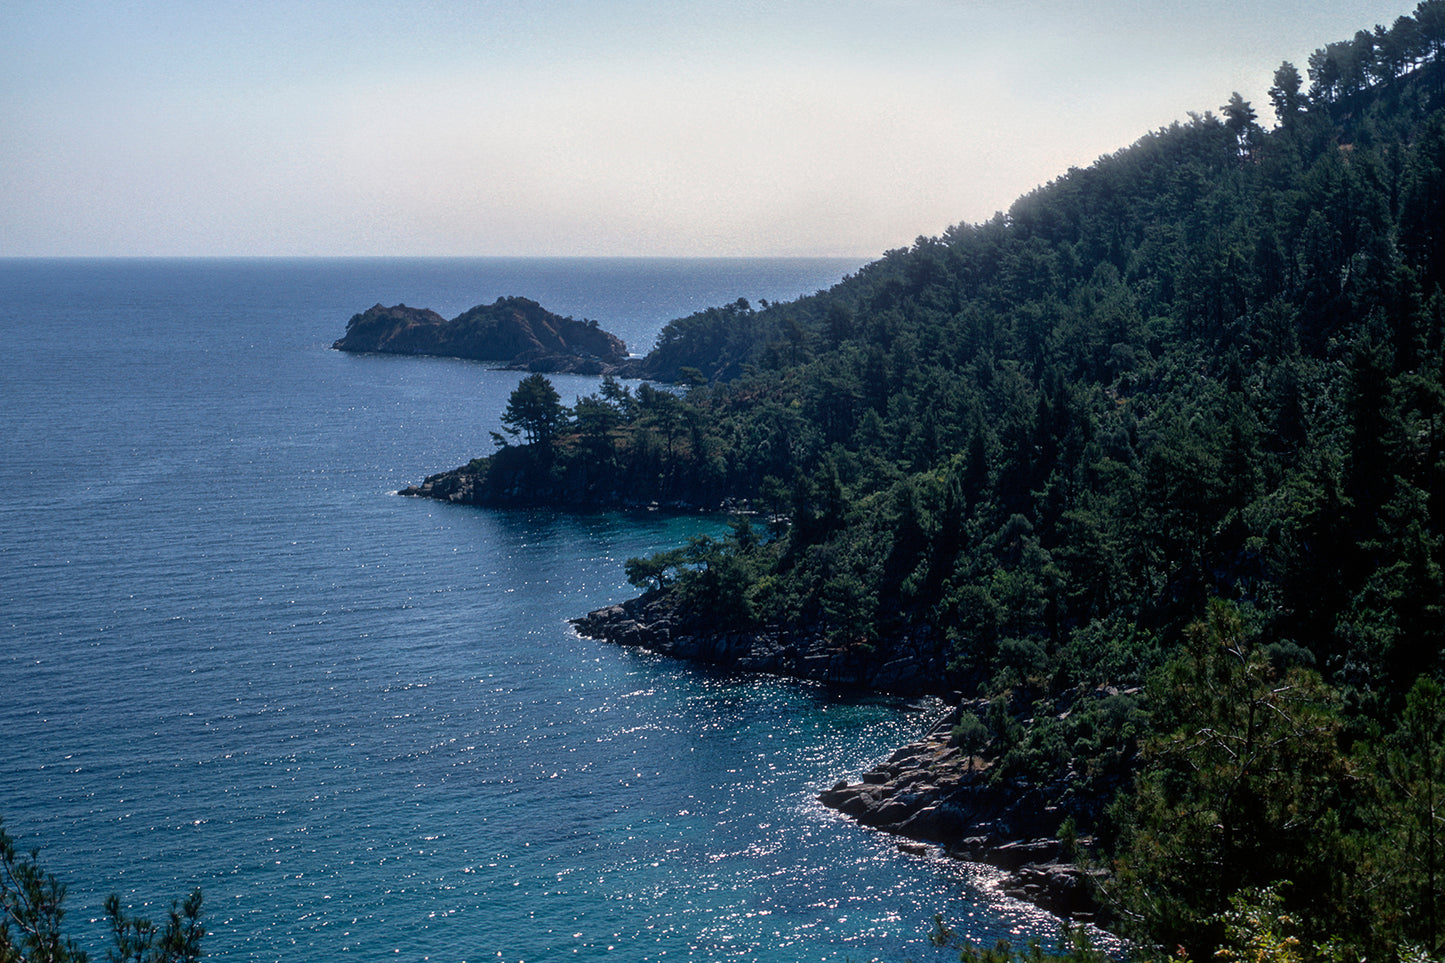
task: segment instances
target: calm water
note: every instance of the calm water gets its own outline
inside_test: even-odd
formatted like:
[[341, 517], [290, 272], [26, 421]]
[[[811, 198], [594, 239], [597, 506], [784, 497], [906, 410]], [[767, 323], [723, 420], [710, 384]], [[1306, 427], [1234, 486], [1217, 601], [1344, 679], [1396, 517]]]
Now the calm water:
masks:
[[[667, 319], [738, 298], [783, 300], [827, 286], [859, 264], [839, 261], [0, 261], [0, 336], [4, 342], [0, 530], [0, 817], [69, 887], [70, 931], [91, 947], [103, 944], [105, 893], [154, 914], [197, 884], [205, 890], [208, 953], [219, 960], [411, 960], [932, 959], [925, 922], [940, 909], [979, 939], [1054, 931], [1047, 917], [991, 894], [979, 869], [898, 854], [892, 840], [842, 820], [812, 801], [816, 791], [857, 772], [930, 724], [938, 707], [839, 695], [785, 681], [723, 676], [575, 637], [564, 619], [629, 595], [622, 562], [719, 524], [716, 520], [616, 514], [580, 517], [482, 511], [394, 497], [395, 489], [481, 453], [518, 375], [440, 359], [348, 356], [328, 349], [351, 315], [379, 301], [431, 307], [446, 315], [517, 293], [560, 313], [597, 319], [643, 353]], [[565, 402], [594, 389], [594, 378], [557, 377]]]

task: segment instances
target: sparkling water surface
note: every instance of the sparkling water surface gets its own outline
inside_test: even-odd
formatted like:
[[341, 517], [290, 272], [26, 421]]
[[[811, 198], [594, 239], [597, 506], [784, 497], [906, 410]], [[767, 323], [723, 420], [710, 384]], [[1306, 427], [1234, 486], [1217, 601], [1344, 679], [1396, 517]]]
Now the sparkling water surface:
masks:
[[[739, 298], [784, 300], [828, 286], [860, 263], [832, 260], [0, 261], [0, 335], [4, 342], [0, 530], [0, 818], [67, 885], [70, 933], [103, 955], [105, 893], [155, 916], [195, 885], [204, 889], [207, 955], [218, 960], [890, 960], [947, 958], [926, 943], [927, 921], [941, 911], [978, 941], [1055, 933], [1051, 918], [994, 893], [987, 869], [899, 853], [893, 839], [845, 821], [813, 800], [930, 726], [939, 705], [838, 693], [784, 680], [726, 675], [576, 637], [565, 619], [629, 596], [622, 563], [724, 525], [719, 517], [490, 511], [395, 497], [396, 489], [484, 452], [518, 374], [454, 360], [340, 354], [329, 347], [351, 315], [377, 302], [430, 307], [447, 316], [503, 295], [526, 295], [559, 313], [595, 319], [642, 354], [668, 319]], [[596, 389], [596, 378], [554, 377], [565, 402]]]

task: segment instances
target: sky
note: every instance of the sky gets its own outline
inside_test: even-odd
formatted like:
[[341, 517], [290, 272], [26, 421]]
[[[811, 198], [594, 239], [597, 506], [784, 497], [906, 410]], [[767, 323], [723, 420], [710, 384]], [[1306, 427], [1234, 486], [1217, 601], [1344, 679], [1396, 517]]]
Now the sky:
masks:
[[1281, 60], [1305, 69], [1310, 51], [1413, 12], [1414, 0], [723, 0], [423, 0], [411, 3], [364, 0], [5, 0], [0, 6], [0, 256], [876, 256], [962, 222], [981, 222], [1036, 187], [1194, 112], [1215, 111], [1237, 90], [1269, 121], [1267, 89]]

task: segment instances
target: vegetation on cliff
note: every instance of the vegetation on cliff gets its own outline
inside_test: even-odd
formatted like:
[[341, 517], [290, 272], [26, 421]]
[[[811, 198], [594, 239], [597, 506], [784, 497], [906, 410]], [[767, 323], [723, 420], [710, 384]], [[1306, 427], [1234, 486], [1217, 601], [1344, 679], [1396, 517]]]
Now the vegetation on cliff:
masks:
[[1265, 903], [1303, 935], [1290, 952], [1385, 957], [1445, 946], [1444, 713], [1440, 640], [1445, 631], [1445, 163], [1445, 0], [1423, 0], [1412, 15], [1317, 50], [1306, 72], [1281, 64], [1270, 94], [1278, 123], [1266, 131], [1243, 98], [1166, 128], [1020, 198], [1007, 212], [888, 253], [824, 294], [756, 309], [743, 302], [670, 323], [643, 369], [693, 386], [684, 393], [610, 383], [569, 410], [555, 401], [558, 430], [471, 464], [466, 500], [495, 503], [568, 493], [580, 502], [748, 503], [762, 517], [731, 535], [632, 563], [635, 582], [742, 629], [821, 631], [840, 645], [883, 651], [924, 629], [950, 645], [948, 684], [989, 707], [958, 732], [990, 763], [991, 778], [1027, 781], [1096, 845], [1094, 857], [1110, 871], [1102, 896], [1120, 926], [1147, 942], [1203, 957], [1232, 938], [1231, 924]]

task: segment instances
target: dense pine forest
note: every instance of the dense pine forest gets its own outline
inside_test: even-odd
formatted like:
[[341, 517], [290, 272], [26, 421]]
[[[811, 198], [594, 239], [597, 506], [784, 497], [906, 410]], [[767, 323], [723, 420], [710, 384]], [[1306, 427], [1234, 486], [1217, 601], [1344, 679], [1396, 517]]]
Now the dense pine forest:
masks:
[[1275, 72], [1270, 130], [1240, 95], [1022, 196], [1008, 211], [888, 253], [828, 291], [783, 304], [737, 302], [671, 322], [643, 364], [649, 377], [687, 390], [613, 382], [566, 408], [543, 376], [526, 379], [508, 406], [496, 453], [468, 467], [485, 499], [746, 507], [728, 535], [628, 563], [633, 582], [722, 631], [764, 626], [824, 633], [839, 646], [886, 652], [904, 634], [926, 631], [950, 647], [947, 688], [987, 708], [961, 722], [956, 737], [989, 764], [990, 778], [1040, 787], [1103, 873], [1100, 896], [1118, 928], [1146, 945], [1206, 958], [1218, 947], [1267, 948], [1279, 958], [1399, 958], [1445, 945], [1445, 435], [1445, 0], [1424, 0], [1411, 15], [1317, 50], [1303, 73], [1287, 62]]

